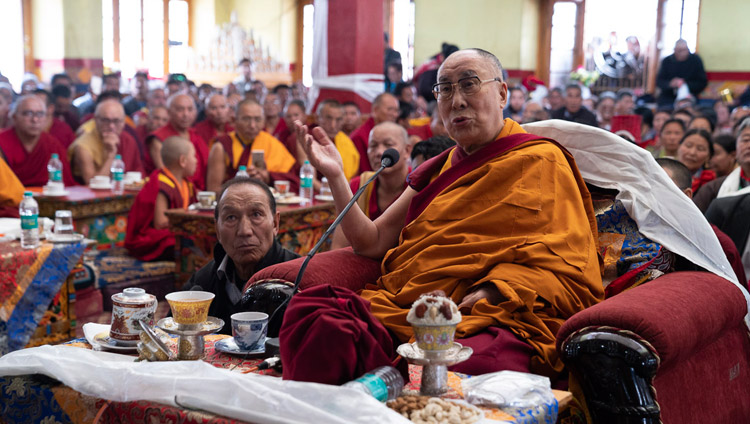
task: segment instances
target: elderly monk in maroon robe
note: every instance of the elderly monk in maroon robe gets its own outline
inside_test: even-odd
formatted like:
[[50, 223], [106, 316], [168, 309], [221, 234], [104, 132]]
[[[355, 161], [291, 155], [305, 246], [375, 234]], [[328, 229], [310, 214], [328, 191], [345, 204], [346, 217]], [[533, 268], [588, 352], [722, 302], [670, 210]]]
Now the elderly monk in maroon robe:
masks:
[[146, 184], [137, 195], [128, 217], [125, 245], [131, 255], [143, 261], [162, 260], [174, 260], [175, 235], [169, 230], [169, 224], [165, 211], [169, 209], [185, 209], [195, 200], [194, 191], [190, 178], [196, 170], [197, 162], [194, 145], [187, 140], [177, 136], [170, 136], [162, 144], [161, 154], [164, 168], [154, 171]]
[[168, 110], [167, 110], [166, 106], [156, 106], [151, 108], [145, 118], [143, 118], [144, 123], [136, 127], [135, 131], [137, 136], [137, 140], [143, 147], [144, 153], [149, 150], [145, 148], [145, 141], [150, 134], [167, 124], [169, 120]]
[[[382, 275], [375, 285], [366, 287], [359, 295], [370, 308], [363, 317], [344, 293], [346, 289], [321, 286], [303, 291], [290, 301], [280, 333], [284, 378], [339, 384], [395, 358], [395, 347], [414, 338], [406, 317], [411, 305], [423, 294], [441, 290], [457, 304], [463, 317], [456, 327], [456, 341], [475, 350], [473, 357], [451, 369], [472, 374], [509, 370], [529, 372], [557, 379], [565, 368], [555, 348], [556, 334], [566, 319], [604, 298], [597, 248], [597, 230], [590, 195], [571, 155], [556, 142], [525, 132], [517, 122], [503, 118], [502, 111], [509, 97], [499, 59], [481, 49], [468, 49], [451, 54], [440, 67], [434, 91], [442, 120], [457, 146], [421, 164], [409, 177], [409, 187], [377, 220], [371, 222], [359, 208], [352, 208], [342, 220], [342, 228], [356, 253], [372, 258], [382, 258]], [[352, 196], [333, 142], [315, 128], [312, 135], [298, 122], [298, 134], [312, 164], [328, 178], [337, 208], [342, 210]], [[372, 354], [361, 355], [362, 328], [377, 327], [393, 335], [392, 343], [372, 345], [383, 354], [374, 361]], [[325, 354], [327, 367], [321, 367], [320, 356]]]
[[358, 128], [350, 134], [350, 138], [354, 143], [360, 155], [360, 161], [359, 172], [372, 171], [367, 154], [367, 149], [370, 133], [374, 126], [382, 122], [390, 121], [395, 123], [399, 114], [399, 106], [398, 99], [390, 93], [382, 93], [376, 97], [372, 105], [372, 112], [370, 117]]
[[160, 151], [162, 146], [162, 141], [171, 136], [178, 136], [190, 140], [196, 150], [197, 168], [191, 179], [197, 190], [204, 190], [206, 186], [206, 172], [208, 157], [208, 146], [206, 141], [191, 127], [196, 119], [197, 113], [195, 102], [192, 97], [186, 94], [176, 94], [169, 98], [167, 105], [169, 116], [169, 123], [148, 136], [146, 140], [146, 146], [149, 152], [150, 163], [146, 159], [146, 173], [151, 172], [155, 169], [163, 168]]
[[231, 112], [226, 97], [218, 92], [207, 97], [205, 108], [206, 119], [196, 124], [193, 128], [208, 144], [209, 149], [216, 138], [227, 134], [234, 130], [231, 124]]
[[57, 153], [63, 164], [63, 181], [66, 186], [76, 185], [67, 160], [66, 150], [57, 139], [44, 132], [47, 115], [47, 108], [43, 101], [34, 95], [26, 95], [17, 100], [11, 113], [14, 125], [0, 133], [0, 149], [10, 167], [25, 187], [44, 186], [48, 180], [47, 165], [53, 153]]
[[55, 105], [53, 97], [48, 91], [42, 89], [38, 89], [33, 92], [47, 105], [47, 116], [45, 126], [45, 131], [54, 137], [67, 149], [73, 142], [75, 138], [75, 134], [69, 125], [55, 116], [56, 105]]
[[112, 99], [99, 103], [96, 108], [94, 117], [95, 129], [81, 134], [68, 150], [68, 157], [72, 165], [72, 170], [75, 177], [84, 184], [88, 185], [91, 178], [98, 175], [109, 176], [112, 163], [116, 155], [120, 154], [125, 166], [125, 171], [144, 172], [139, 149], [135, 139], [124, 131], [125, 121], [125, 110], [119, 101]]

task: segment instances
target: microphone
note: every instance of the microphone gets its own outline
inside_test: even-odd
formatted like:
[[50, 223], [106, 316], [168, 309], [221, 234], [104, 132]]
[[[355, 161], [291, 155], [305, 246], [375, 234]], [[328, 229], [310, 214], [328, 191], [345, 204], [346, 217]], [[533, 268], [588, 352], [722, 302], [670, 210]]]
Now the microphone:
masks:
[[[315, 245], [308, 253], [300, 268], [293, 287], [291, 295], [284, 300], [274, 311], [269, 318], [269, 326], [279, 311], [287, 304], [297, 291], [307, 266], [309, 262], [339, 224], [364, 191], [377, 177], [385, 168], [391, 167], [399, 161], [400, 156], [398, 151], [392, 148], [388, 148], [383, 154], [381, 158], [381, 166], [364, 185], [359, 188], [345, 207]], [[280, 321], [277, 328], [282, 326]], [[283, 314], [280, 319], [283, 319]]]

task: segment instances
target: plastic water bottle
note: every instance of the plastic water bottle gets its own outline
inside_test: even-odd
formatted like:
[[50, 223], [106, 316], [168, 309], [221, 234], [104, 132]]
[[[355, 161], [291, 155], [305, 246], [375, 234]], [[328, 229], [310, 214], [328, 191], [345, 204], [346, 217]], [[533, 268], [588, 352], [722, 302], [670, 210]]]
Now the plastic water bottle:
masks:
[[19, 213], [21, 220], [21, 248], [30, 249], [36, 248], [39, 244], [39, 231], [38, 214], [39, 208], [37, 203], [33, 197], [32, 192], [26, 191], [22, 200], [19, 206]]
[[114, 194], [122, 194], [124, 191], [124, 181], [125, 165], [121, 157], [121, 155], [117, 154], [114, 159], [111, 165], [112, 190]]
[[401, 393], [404, 386], [404, 379], [398, 370], [391, 366], [381, 366], [352, 381], [346, 383], [341, 387], [348, 387], [371, 395], [382, 402], [390, 401], [398, 397]]
[[235, 178], [248, 177], [249, 177], [246, 166], [245, 165], [241, 165], [236, 173]]
[[303, 202], [307, 203], [311, 203], [313, 199], [313, 181], [315, 174], [315, 170], [308, 160], [306, 160], [300, 169], [300, 187], [299, 196], [304, 199]]
[[62, 175], [63, 165], [57, 153], [53, 153], [48, 163], [47, 168], [49, 177], [48, 178], [48, 186], [53, 187], [51, 186], [57, 185], [62, 186], [63, 184]]

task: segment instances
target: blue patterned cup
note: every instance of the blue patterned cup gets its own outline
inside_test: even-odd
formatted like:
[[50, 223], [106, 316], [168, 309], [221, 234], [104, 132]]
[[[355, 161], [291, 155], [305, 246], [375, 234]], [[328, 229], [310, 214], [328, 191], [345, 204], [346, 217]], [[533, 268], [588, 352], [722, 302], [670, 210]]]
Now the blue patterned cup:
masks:
[[268, 326], [268, 314], [260, 312], [242, 312], [231, 315], [232, 334], [236, 343], [241, 350], [250, 351], [259, 350], [263, 348], [265, 343]]

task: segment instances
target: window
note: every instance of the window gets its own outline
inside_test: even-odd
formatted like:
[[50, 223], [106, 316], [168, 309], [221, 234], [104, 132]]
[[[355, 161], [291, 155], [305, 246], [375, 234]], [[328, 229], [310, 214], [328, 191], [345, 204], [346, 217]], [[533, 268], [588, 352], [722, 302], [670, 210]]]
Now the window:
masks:
[[311, 88], [313, 82], [312, 77], [313, 49], [313, 25], [314, 7], [312, 4], [304, 5], [303, 12], [303, 36], [302, 45], [303, 55], [302, 60], [303, 76], [302, 80], [304, 85]]
[[393, 49], [397, 51], [401, 54], [403, 69], [403, 79], [408, 82], [413, 77], [414, 67], [414, 45], [415, 23], [415, 6], [413, 1], [409, 0], [394, 0], [393, 29]]
[[[103, 57], [104, 67], [114, 71], [119, 70], [126, 77], [130, 77], [138, 70], [148, 70], [150, 76], [160, 78], [167, 72], [183, 72], [186, 67], [188, 52], [188, 2], [184, 0], [102, 0], [103, 38]], [[165, 34], [164, 15], [165, 3], [168, 3], [169, 17], [169, 33]], [[169, 37], [169, 53], [168, 62], [164, 57], [164, 45], [165, 35]]]
[[550, 61], [550, 87], [564, 86], [568, 81], [570, 72], [573, 68], [576, 33], [576, 24], [577, 4], [573, 2], [561, 1], [554, 4], [552, 19]]
[[24, 71], [24, 50], [23, 17], [22, 4], [21, 0], [4, 2], [2, 7], [3, 17], [3, 23], [0, 27], [0, 37], [3, 41], [3, 51], [0, 57], [0, 72], [3, 76], [7, 77], [16, 91], [20, 92]]
[[677, 40], [681, 38], [685, 40], [691, 52], [695, 52], [697, 40], [697, 34], [700, 4], [700, 0], [664, 0], [664, 11], [662, 39], [659, 46], [660, 50], [660, 59], [672, 54], [674, 46]]

